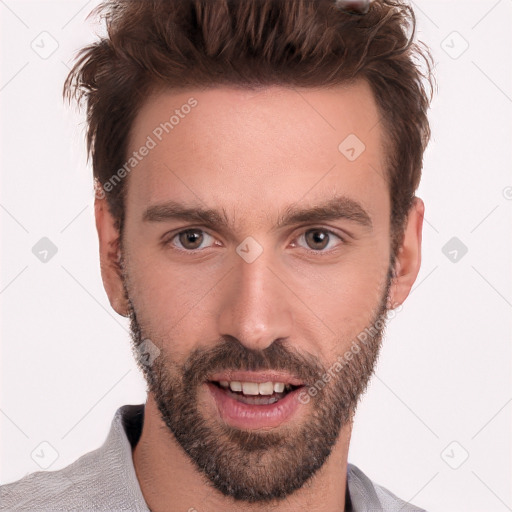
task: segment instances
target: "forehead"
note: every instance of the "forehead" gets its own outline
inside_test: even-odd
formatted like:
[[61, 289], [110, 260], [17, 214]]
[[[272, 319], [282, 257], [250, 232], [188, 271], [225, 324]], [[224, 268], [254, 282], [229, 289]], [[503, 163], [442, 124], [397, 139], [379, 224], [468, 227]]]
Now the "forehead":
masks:
[[141, 109], [132, 127], [127, 157], [138, 151], [137, 164], [130, 173], [126, 205], [127, 213], [170, 199], [207, 206], [220, 206], [238, 211], [243, 207], [256, 218], [279, 206], [301, 201], [307, 204], [336, 195], [356, 196], [370, 212], [389, 208], [388, 188], [385, 178], [385, 160], [383, 134], [378, 109], [369, 85], [361, 80], [357, 84], [325, 88], [296, 88], [272, 86], [251, 90], [228, 87], [159, 92], [150, 97]]

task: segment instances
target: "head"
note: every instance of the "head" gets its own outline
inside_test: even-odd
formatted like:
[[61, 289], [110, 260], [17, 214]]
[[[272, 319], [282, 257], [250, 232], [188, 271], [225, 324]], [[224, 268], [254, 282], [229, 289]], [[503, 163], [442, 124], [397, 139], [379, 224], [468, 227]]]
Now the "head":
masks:
[[[375, 1], [362, 17], [345, 13], [334, 0], [260, 0], [247, 2], [200, 0], [130, 2], [119, 0], [102, 5], [109, 36], [83, 49], [65, 84], [65, 94], [86, 100], [88, 140], [96, 187], [96, 211], [103, 279], [111, 304], [119, 314], [130, 317], [136, 356], [149, 343], [150, 361], [138, 361], [169, 433], [218, 491], [236, 499], [255, 502], [282, 499], [305, 484], [324, 465], [343, 428], [349, 424], [375, 366], [388, 312], [405, 301], [420, 268], [423, 203], [414, 195], [420, 180], [423, 153], [430, 135], [427, 114], [429, 99], [421, 79], [430, 76], [429, 52], [413, 42], [415, 20], [411, 8], [399, 1]], [[303, 382], [300, 411], [288, 422], [275, 428], [242, 429], [219, 416], [207, 384], [215, 373], [233, 370], [283, 370]], [[428, 66], [426, 76], [414, 61], [420, 56]]]

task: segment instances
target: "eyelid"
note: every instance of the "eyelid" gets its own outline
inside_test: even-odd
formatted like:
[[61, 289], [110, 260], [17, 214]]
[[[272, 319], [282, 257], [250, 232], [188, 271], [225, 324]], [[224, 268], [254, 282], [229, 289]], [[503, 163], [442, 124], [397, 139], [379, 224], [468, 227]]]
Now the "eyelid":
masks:
[[191, 249], [189, 250], [178, 247], [171, 242], [179, 235], [188, 231], [193, 231], [195, 230], [200, 231], [214, 239], [214, 241], [217, 241], [217, 237], [212, 234], [207, 230], [202, 227], [198, 226], [192, 226], [184, 228], [179, 228], [170, 232], [166, 232], [162, 237], [162, 241], [163, 245], [171, 245], [175, 249], [179, 251], [190, 253], [199, 252], [205, 249]]
[[203, 226], [199, 226], [193, 225], [189, 226], [177, 228], [170, 231], [165, 232], [160, 238], [164, 241], [170, 241], [176, 236], [184, 232], [196, 230], [201, 231], [211, 236], [215, 236], [209, 231], [209, 229]]
[[[295, 229], [301, 230], [295, 234], [293, 238], [294, 241], [308, 232], [314, 230], [323, 231], [340, 239], [342, 241], [337, 245], [342, 245], [348, 243], [349, 235], [344, 233], [342, 234], [330, 227], [319, 225], [306, 225]], [[217, 237], [211, 233], [203, 226], [189, 226], [191, 227], [180, 228], [166, 233], [162, 236], [163, 244], [166, 245], [171, 245], [172, 240], [182, 233], [189, 231], [197, 230], [202, 232], [218, 241]], [[310, 249], [303, 247], [304, 250], [317, 254], [328, 253], [334, 249], [326, 250], [328, 251]], [[182, 249], [173, 245], [176, 250], [192, 253], [204, 250], [205, 249]]]
[[312, 226], [302, 230], [294, 239], [295, 240], [303, 236], [309, 231], [322, 231], [330, 235], [333, 235], [339, 239], [340, 243], [333, 248], [326, 250], [316, 250], [305, 247], [301, 247], [308, 252], [320, 255], [324, 254], [325, 255], [329, 254], [337, 249], [340, 245], [344, 245], [348, 243], [347, 237], [346, 235], [342, 235], [330, 228], [322, 226]]

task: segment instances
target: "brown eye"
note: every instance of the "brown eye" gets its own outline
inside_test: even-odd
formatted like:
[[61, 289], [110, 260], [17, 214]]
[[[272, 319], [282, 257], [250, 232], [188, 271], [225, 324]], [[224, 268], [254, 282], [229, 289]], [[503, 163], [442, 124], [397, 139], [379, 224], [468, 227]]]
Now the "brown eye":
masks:
[[337, 245], [336, 243], [336, 239], [343, 243], [343, 239], [341, 237], [330, 231], [325, 229], [316, 228], [308, 230], [298, 238], [300, 240], [304, 239], [306, 244], [306, 248], [314, 251], [323, 252], [328, 252], [323, 249], [330, 249]]
[[305, 233], [306, 242], [311, 249], [317, 250], [321, 250], [325, 248], [329, 241], [329, 235], [325, 231], [315, 230], [310, 230]]
[[200, 249], [202, 244], [210, 238], [213, 242], [213, 237], [212, 237], [200, 229], [189, 229], [179, 233], [173, 237], [172, 241], [176, 240], [179, 248], [192, 251], [193, 250]]

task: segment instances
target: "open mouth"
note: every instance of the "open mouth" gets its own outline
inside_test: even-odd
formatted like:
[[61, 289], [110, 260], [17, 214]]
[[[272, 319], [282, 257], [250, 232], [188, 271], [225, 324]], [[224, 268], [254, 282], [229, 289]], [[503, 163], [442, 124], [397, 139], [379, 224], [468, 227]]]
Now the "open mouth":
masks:
[[224, 392], [228, 396], [242, 403], [253, 405], [266, 405], [276, 403], [290, 393], [304, 386], [288, 384], [277, 382], [267, 382], [263, 383], [231, 381], [208, 381]]

